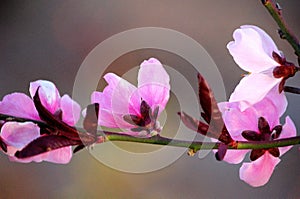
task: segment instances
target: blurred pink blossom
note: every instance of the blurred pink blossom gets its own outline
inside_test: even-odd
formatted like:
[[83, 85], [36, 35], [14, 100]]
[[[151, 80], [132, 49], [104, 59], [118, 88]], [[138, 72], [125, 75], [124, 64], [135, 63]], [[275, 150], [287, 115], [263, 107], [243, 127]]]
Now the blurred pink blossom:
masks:
[[[36, 120], [41, 120], [36, 109], [32, 99], [38, 87], [40, 87], [39, 91], [39, 95], [42, 103], [45, 108], [58, 117], [61, 117], [64, 122], [72, 126], [77, 122], [80, 116], [80, 108], [79, 104], [72, 100], [68, 95], [60, 96], [59, 92], [53, 83], [45, 80], [38, 80], [30, 84], [30, 92], [31, 98], [26, 95], [22, 93], [13, 93], [5, 96], [0, 103], [0, 113], [18, 117]], [[39, 127], [31, 122], [17, 123], [19, 122], [6, 122], [1, 129], [1, 139], [7, 144], [8, 150], [7, 154], [9, 155], [11, 160], [19, 162], [26, 162], [37, 161], [35, 162], [46, 161], [65, 164], [69, 162], [72, 156], [72, 151], [70, 146], [54, 150], [28, 158], [20, 159], [14, 157], [14, 153], [18, 150], [20, 150], [35, 139], [41, 136], [40, 131]], [[46, 136], [48, 135], [41, 135]]]

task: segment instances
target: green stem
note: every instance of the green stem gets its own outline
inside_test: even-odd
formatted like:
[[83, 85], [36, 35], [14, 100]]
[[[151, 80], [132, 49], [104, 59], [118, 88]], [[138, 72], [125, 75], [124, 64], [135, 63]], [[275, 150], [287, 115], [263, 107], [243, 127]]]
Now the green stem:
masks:
[[300, 46], [299, 41], [296, 37], [289, 29], [282, 16], [281, 15], [281, 11], [272, 0], [262, 0], [262, 2], [271, 15], [278, 25], [280, 29], [279, 33], [281, 38], [286, 39], [293, 48], [295, 51], [295, 53], [298, 57], [298, 62], [300, 65]]
[[[134, 142], [147, 144], [164, 145], [187, 148], [191, 149], [195, 152], [199, 150], [206, 150], [217, 149], [221, 142], [207, 142], [191, 141], [171, 139], [158, 135], [148, 138], [134, 137], [126, 134], [109, 132], [105, 131], [99, 131], [99, 136], [105, 135], [105, 141], [117, 141]], [[251, 141], [237, 141], [232, 145], [228, 146], [228, 149], [232, 150], [239, 149], [259, 149], [288, 146], [300, 144], [300, 136], [295, 136], [297, 137], [286, 138], [269, 141], [261, 141], [257, 142]], [[25, 122], [31, 122], [47, 127], [52, 127], [42, 121], [39, 121], [31, 119], [23, 118], [2, 114], [0, 114], [0, 120], [6, 121]], [[84, 134], [85, 130], [81, 128], [76, 128], [80, 134]]]
[[[128, 135], [117, 133], [112, 133], [104, 132], [106, 136], [106, 141], [121, 141], [132, 142], [152, 144], [159, 145], [165, 145], [179, 147], [190, 148], [195, 152], [199, 150], [206, 150], [217, 149], [221, 143], [220, 142], [214, 143], [216, 142], [202, 142], [192, 141], [194, 142], [189, 141], [179, 140], [162, 137], [159, 135], [148, 138], [143, 138], [135, 137]], [[233, 150], [240, 149], [244, 150], [245, 149], [263, 149], [277, 147], [281, 147], [300, 144], [300, 136], [295, 136], [297, 137], [286, 138], [269, 141], [261, 141], [257, 142], [253, 141], [237, 141], [235, 146], [228, 146], [228, 149]]]

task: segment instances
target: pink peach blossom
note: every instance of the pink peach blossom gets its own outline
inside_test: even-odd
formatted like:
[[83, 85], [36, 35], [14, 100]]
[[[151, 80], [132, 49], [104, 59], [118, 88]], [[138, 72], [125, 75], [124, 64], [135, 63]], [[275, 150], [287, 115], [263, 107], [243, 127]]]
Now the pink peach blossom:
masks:
[[[129, 115], [133, 115], [141, 118], [141, 105], [142, 101], [146, 102], [151, 108], [153, 110], [158, 107], [158, 115], [162, 112], [168, 102], [170, 89], [169, 80], [170, 82], [169, 76], [159, 61], [155, 58], [151, 58], [143, 62], [140, 67], [138, 75], [138, 86], [136, 87], [130, 83], [115, 74], [111, 73], [106, 74], [104, 77], [108, 84], [102, 92], [93, 92], [91, 99], [92, 103], [100, 103], [99, 120], [98, 119], [99, 125], [111, 128], [120, 128], [126, 133], [132, 135], [140, 135], [141, 132], [133, 132], [132, 129], [138, 127], [124, 120], [124, 116]], [[153, 126], [149, 128], [157, 128]]]
[[[16, 122], [6, 122], [1, 129], [1, 139], [7, 144], [8, 150], [8, 154], [11, 160], [19, 162], [29, 162], [34, 161], [39, 162], [43, 160], [51, 162], [64, 164], [69, 162], [72, 156], [71, 147], [65, 147], [44, 153], [33, 157], [21, 159], [14, 157], [15, 152], [23, 148], [32, 141], [40, 136], [39, 127], [31, 122], [20, 123]], [[39, 86], [39, 96], [44, 107], [53, 114], [62, 111], [62, 120], [66, 123], [72, 126], [77, 122], [80, 116], [80, 106], [67, 95], [61, 97], [55, 85], [51, 82], [43, 80], [38, 80], [30, 84], [30, 88], [29, 91], [32, 98]], [[13, 94], [6, 95], [0, 103], [0, 113], [18, 117], [36, 120], [41, 120], [31, 98], [22, 93], [11, 93]]]
[[[279, 118], [283, 113], [286, 108], [286, 102], [285, 98], [281, 98], [281, 100], [276, 99], [275, 102], [271, 92], [264, 99], [242, 111], [240, 107], [240, 102], [227, 102], [219, 103], [219, 107], [221, 111], [226, 126], [233, 139], [243, 141], [247, 141], [242, 135], [242, 131], [248, 130], [256, 132], [260, 135], [264, 134], [259, 129], [259, 118], [264, 118], [267, 122], [270, 128], [269, 130], [270, 134], [274, 132], [274, 127], [280, 124]], [[262, 156], [255, 160], [248, 163], [244, 163], [240, 169], [240, 178], [253, 187], [262, 186], [268, 182], [275, 167], [280, 161], [279, 157], [275, 157], [266, 149]], [[229, 163], [236, 164], [242, 162], [245, 156], [251, 150], [227, 150], [224, 160]], [[280, 134], [280, 138], [284, 138], [296, 136], [296, 129], [292, 121], [289, 117], [286, 117], [285, 125], [282, 126], [282, 130]], [[291, 146], [286, 147], [279, 147], [280, 157], [289, 150]]]
[[[229, 100], [230, 102], [241, 101], [245, 101], [248, 103], [241, 103], [240, 105], [243, 111], [250, 105], [252, 105], [258, 102], [262, 99], [272, 90], [279, 95], [279, 85], [283, 78], [275, 78], [273, 74], [274, 68], [281, 65], [280, 63], [276, 62], [273, 56], [273, 52], [279, 55], [281, 54], [277, 47], [273, 41], [270, 36], [257, 26], [249, 25], [242, 25], [239, 29], [235, 30], [233, 34], [234, 40], [228, 43], [227, 48], [237, 64], [244, 70], [249, 72], [250, 74], [245, 75], [237, 86], [234, 91], [231, 95]], [[275, 87], [277, 89], [272, 89]]]

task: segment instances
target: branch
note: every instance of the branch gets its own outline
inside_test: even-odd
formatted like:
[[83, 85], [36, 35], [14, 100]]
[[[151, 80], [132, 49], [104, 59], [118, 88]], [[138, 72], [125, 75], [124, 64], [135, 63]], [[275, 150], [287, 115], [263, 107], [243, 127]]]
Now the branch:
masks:
[[[218, 149], [219, 146], [225, 143], [217, 142], [203, 142], [193, 141], [179, 140], [163, 137], [159, 135], [147, 138], [136, 137], [121, 133], [116, 133], [104, 131], [105, 132], [99, 131], [96, 133], [99, 135], [105, 135], [105, 142], [110, 141], [121, 141], [142, 143], [147, 144], [164, 145], [187, 148], [191, 149], [195, 152], [200, 150], [205, 150]], [[300, 135], [295, 137], [274, 140], [270, 141], [235, 141], [235, 144], [227, 146], [229, 150], [246, 149], [264, 149], [276, 147], [281, 147], [295, 145], [300, 144]], [[10, 115], [0, 114], [0, 120], [8, 121], [25, 122], [31, 122], [51, 128], [52, 127], [44, 122], [30, 119], [11, 116]], [[76, 128], [79, 135], [81, 136], [85, 134], [85, 130], [81, 128]]]
[[281, 14], [281, 9], [278, 4], [276, 4], [271, 0], [262, 0], [262, 2], [271, 15], [278, 25], [280, 29], [279, 32], [279, 34], [282, 39], [286, 39], [293, 48], [295, 51], [296, 56], [297, 54], [298, 60], [299, 65], [300, 63], [300, 46], [299, 41], [294, 34], [290, 31]]
[[[106, 136], [105, 141], [122, 141], [142, 143], [152, 144], [159, 145], [166, 145], [178, 147], [182, 147], [191, 149], [195, 152], [199, 150], [206, 150], [217, 149], [223, 143], [219, 142], [216, 143], [212, 142], [199, 142], [195, 141], [191, 142], [189, 141], [179, 140], [162, 137], [159, 135], [148, 138], [143, 138], [135, 137], [128, 135], [117, 133], [113, 133], [103, 132]], [[236, 145], [232, 146], [228, 146], [228, 150], [233, 150], [242, 149], [240, 150], [249, 149], [264, 149], [276, 147], [281, 147], [300, 144], [300, 135], [295, 137], [287, 138], [274, 140], [270, 141], [236, 141]]]
[[284, 89], [285, 92], [289, 92], [295, 94], [300, 94], [300, 89], [298, 88], [287, 86], [285, 86]]

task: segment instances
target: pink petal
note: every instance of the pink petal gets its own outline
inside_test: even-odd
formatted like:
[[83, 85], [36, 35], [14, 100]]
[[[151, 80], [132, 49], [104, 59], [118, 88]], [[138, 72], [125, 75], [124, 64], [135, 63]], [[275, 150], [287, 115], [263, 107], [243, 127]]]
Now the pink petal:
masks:
[[13, 156], [8, 157], [11, 161], [23, 163], [28, 163], [33, 161], [36, 162], [48, 161], [49, 162], [61, 164], [65, 164], [69, 163], [72, 157], [72, 148], [70, 147], [63, 147], [65, 148], [58, 149], [48, 152], [37, 155], [32, 157], [19, 159]]
[[258, 27], [253, 25], [244, 25], [240, 27], [243, 29], [251, 29], [251, 28], [256, 31], [260, 36], [262, 41], [263, 41], [262, 43], [264, 51], [265, 52], [267, 53], [269, 57], [273, 58], [272, 53], [275, 52], [280, 55], [281, 53], [281, 51], [279, 51], [276, 45], [272, 39], [265, 31]]
[[73, 126], [76, 124], [80, 117], [80, 113], [81, 109], [79, 104], [73, 100], [67, 95], [65, 95], [61, 98], [60, 103], [60, 107], [63, 113], [62, 116], [63, 121], [72, 126]]
[[161, 109], [164, 109], [167, 102], [169, 98], [170, 83], [170, 79], [169, 76], [166, 71], [162, 65], [158, 60], [154, 58], [150, 58], [148, 61], [146, 60], [141, 64], [140, 69], [138, 75], [138, 84], [139, 94], [151, 107], [155, 106], [160, 105]]
[[[257, 118], [262, 117], [264, 117], [268, 122], [271, 128], [275, 127], [275, 126], [280, 124], [279, 120], [280, 116], [279, 112], [277, 112], [282, 110], [278, 110], [277, 106], [278, 105], [273, 103], [273, 100], [268, 97], [266, 97], [264, 98], [253, 106], [254, 109], [256, 110]], [[280, 107], [279, 103], [278, 106]]]
[[270, 92], [264, 97], [270, 100], [276, 106], [276, 110], [277, 114], [279, 117], [283, 115], [286, 110], [287, 106], [288, 103], [284, 92], [279, 93], [279, 84], [277, 84], [274, 88], [270, 90]]
[[250, 130], [257, 131], [258, 129], [257, 125], [258, 119], [258, 115], [257, 117], [256, 111], [253, 107], [249, 107], [249, 108], [242, 112], [239, 107], [241, 103], [237, 102], [224, 102], [218, 104], [221, 109], [223, 119], [226, 126], [230, 134], [233, 138], [233, 139], [240, 140], [245, 140], [241, 135], [241, 133], [245, 130]]
[[280, 159], [274, 157], [267, 152], [265, 152], [265, 154], [256, 160], [250, 163], [243, 163], [243, 164], [240, 169], [240, 176], [241, 180], [245, 181], [245, 182], [254, 187], [262, 186], [266, 184], [269, 180], [273, 172], [275, 167], [280, 161]]
[[[287, 116], [285, 120], [285, 125], [283, 125], [283, 128], [279, 138], [286, 138], [293, 137], [297, 135], [296, 128], [293, 122], [289, 116]], [[285, 147], [280, 147], [279, 149], [280, 153], [280, 157], [282, 155], [292, 148], [292, 146], [289, 146]]]
[[233, 34], [234, 40], [228, 43], [227, 47], [230, 53], [233, 57], [235, 61], [243, 70], [256, 73], [272, 69], [279, 64], [273, 59], [272, 54], [273, 51], [280, 53], [276, 46], [272, 40], [264, 31], [257, 27], [253, 26], [243, 26], [239, 29], [235, 30]]
[[7, 122], [2, 126], [1, 131], [1, 136], [2, 138], [9, 147], [8, 154], [13, 156], [16, 151], [16, 150], [21, 149], [27, 145], [29, 143], [40, 136], [39, 128], [36, 124], [29, 122], [20, 123], [16, 122]]
[[113, 128], [128, 129], [133, 128], [134, 126], [126, 122], [125, 121], [123, 118], [123, 114], [112, 114], [110, 110], [101, 109], [99, 114], [99, 118], [98, 121], [99, 125], [104, 126], [109, 128]]
[[229, 163], [234, 164], [238, 164], [243, 161], [243, 160], [245, 156], [249, 151], [250, 150], [227, 150], [226, 154], [223, 160]]
[[162, 65], [158, 60], [154, 58], [150, 58], [149, 60], [146, 60], [141, 64], [140, 69], [138, 75], [138, 87], [142, 87], [140, 86], [151, 84], [160, 85], [165, 88], [170, 89], [170, 83], [169, 85], [170, 80], [169, 76], [166, 71]]
[[29, 89], [31, 97], [33, 97], [38, 87], [40, 87], [39, 91], [39, 95], [42, 103], [51, 113], [55, 113], [56, 109], [57, 111], [59, 107], [60, 97], [60, 95], [56, 87], [52, 82], [44, 80], [38, 80], [34, 82], [32, 82], [30, 83], [30, 87]]
[[[94, 91], [91, 96], [91, 103], [96, 103], [100, 104], [102, 96], [102, 92]], [[109, 104], [110, 105], [110, 103], [106, 103]], [[112, 106], [108, 106], [110, 107]]]
[[[251, 105], [252, 105], [258, 102], [266, 96], [274, 87], [280, 83], [281, 79], [277, 79], [272, 77], [268, 75], [257, 73], [259, 74], [252, 74], [248, 75], [242, 79], [235, 89], [233, 93], [231, 95], [229, 100], [230, 102], [241, 101], [246, 101]], [[249, 106], [245, 104], [241, 104], [241, 109], [242, 111], [249, 107]]]
[[11, 93], [13, 94], [6, 95], [0, 103], [0, 113], [9, 115], [19, 117], [37, 120], [41, 120], [40, 119], [36, 110], [33, 102], [31, 98], [26, 95], [22, 93]]
[[62, 147], [64, 148], [57, 149], [40, 155], [47, 155], [47, 157], [43, 157], [45, 158], [42, 160], [46, 161], [61, 164], [65, 164], [69, 163], [72, 157], [72, 147]]

